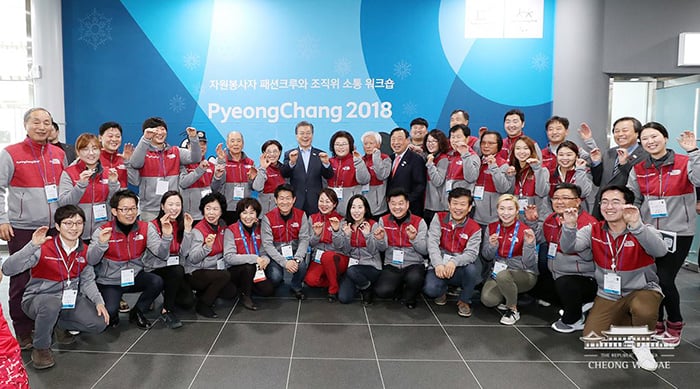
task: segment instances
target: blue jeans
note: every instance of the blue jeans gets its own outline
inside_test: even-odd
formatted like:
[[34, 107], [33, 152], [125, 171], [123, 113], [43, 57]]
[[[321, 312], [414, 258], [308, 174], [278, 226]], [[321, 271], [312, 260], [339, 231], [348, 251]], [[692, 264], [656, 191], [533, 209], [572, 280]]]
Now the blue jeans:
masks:
[[464, 266], [458, 266], [450, 279], [442, 279], [437, 277], [434, 269], [428, 270], [425, 280], [425, 285], [422, 292], [429, 298], [436, 298], [443, 295], [447, 292], [448, 285], [457, 286], [461, 286], [462, 290], [459, 297], [460, 301], [471, 304], [473, 292], [475, 287], [482, 279], [482, 265], [481, 261], [477, 259], [474, 263]]
[[156, 274], [149, 272], [141, 271], [134, 277], [134, 285], [126, 287], [118, 285], [111, 285], [97, 284], [105, 303], [106, 308], [110, 316], [110, 326], [119, 322], [119, 303], [123, 293], [142, 292], [137, 301], [134, 308], [138, 308], [142, 312], [147, 312], [151, 304], [163, 290], [163, 281], [161, 277]]
[[356, 265], [348, 267], [348, 268], [339, 286], [338, 298], [339, 302], [346, 304], [351, 302], [355, 295], [356, 289], [364, 290], [370, 287], [379, 277], [381, 271], [370, 265]]
[[[286, 270], [275, 261], [271, 260], [265, 270], [266, 277], [271, 281], [276, 288], [284, 282], [284, 274]], [[302, 291], [302, 283], [305, 277], [308, 267], [308, 263], [305, 259], [298, 263], [298, 271], [292, 275], [290, 288], [295, 291]]]

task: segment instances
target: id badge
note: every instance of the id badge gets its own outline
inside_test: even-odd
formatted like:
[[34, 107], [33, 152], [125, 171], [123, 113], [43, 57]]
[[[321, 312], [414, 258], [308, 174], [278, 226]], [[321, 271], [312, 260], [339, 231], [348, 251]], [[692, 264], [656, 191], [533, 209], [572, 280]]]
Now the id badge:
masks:
[[553, 259], [555, 258], [558, 251], [558, 247], [557, 243], [551, 242], [550, 242], [548, 246], [547, 257], [549, 259]]
[[392, 260], [392, 264], [397, 265], [403, 265], [404, 261], [404, 252], [405, 251], [401, 250], [394, 249], [392, 255], [393, 253]]
[[473, 198], [477, 200], [481, 200], [483, 199], [484, 191], [484, 186], [475, 186], [474, 189], [473, 193], [472, 191]]
[[156, 189], [156, 195], [162, 195], [165, 193], [169, 190], [169, 184], [167, 180], [158, 179]]
[[77, 296], [77, 290], [71, 289], [64, 289], [62, 295], [62, 309], [74, 309], [75, 307]]
[[93, 216], [95, 221], [98, 222], [105, 221], [109, 218], [107, 218], [107, 214], [106, 205], [104, 204], [94, 204], [93, 207]]
[[245, 188], [240, 186], [235, 186], [234, 189], [233, 199], [236, 200], [240, 200], [244, 198], [245, 194]]
[[226, 269], [224, 260], [222, 259], [218, 259], [216, 265], [217, 270], [224, 270]]
[[445, 183], [445, 188], [446, 192], [450, 192], [453, 188], [454, 180], [447, 180]]
[[525, 209], [529, 204], [529, 200], [526, 198], [518, 198], [519, 209], [519, 213], [524, 215]]
[[659, 199], [655, 200], [649, 200], [648, 203], [651, 215], [652, 218], [656, 218], [667, 217], [668, 213], [665, 200], [663, 199]]
[[367, 184], [362, 185], [362, 190], [361, 188], [362, 194], [366, 194], [369, 193], [370, 189], [370, 185], [369, 183]]
[[498, 261], [494, 263], [494, 267], [492, 273], [492, 278], [494, 278], [495, 279], [498, 273], [507, 269], [507, 264], [504, 262], [500, 262]]
[[134, 281], [135, 275], [134, 269], [125, 269], [121, 271], [121, 286], [124, 287], [130, 286], [134, 285]]
[[318, 249], [316, 251], [313, 259], [315, 263], [321, 264], [321, 258], [325, 251]]
[[677, 237], [677, 233], [672, 231], [658, 230], [661, 234], [663, 240], [666, 245], [667, 249], [669, 253], [674, 253], [676, 250]]
[[211, 193], [212, 193], [212, 190], [209, 188], [205, 188], [207, 189], [202, 189], [200, 193], [201, 198], [205, 197], [206, 196]]
[[604, 292], [617, 295], [621, 295], [621, 277], [614, 273], [606, 273], [604, 276]]
[[359, 265], [359, 259], [355, 258], [349, 258], [349, 260], [348, 267], [352, 266]]
[[58, 197], [57, 186], [54, 184], [49, 184], [44, 187], [47, 200], [48, 203], [53, 203], [58, 201]]
[[179, 265], [179, 256], [175, 255], [171, 256], [169, 256], [167, 260], [167, 266], [172, 266]]
[[343, 188], [341, 187], [332, 187], [334, 188], [330, 188], [336, 193], [338, 200], [342, 200], [343, 196]]
[[258, 266], [256, 266], [256, 271], [254, 275], [253, 280], [254, 283], [258, 283], [266, 280], [265, 272]]
[[292, 246], [287, 244], [288, 245], [282, 245], [281, 247], [281, 251], [282, 255], [285, 259], [290, 260], [293, 258], [293, 251]]

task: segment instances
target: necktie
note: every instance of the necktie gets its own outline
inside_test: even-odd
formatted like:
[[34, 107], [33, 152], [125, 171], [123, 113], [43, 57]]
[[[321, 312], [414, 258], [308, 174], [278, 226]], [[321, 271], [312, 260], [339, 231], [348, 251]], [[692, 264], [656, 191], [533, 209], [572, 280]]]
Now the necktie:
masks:
[[393, 167], [392, 172], [392, 177], [394, 176], [397, 169], [400, 163], [401, 158], [399, 157], [401, 156], [396, 156]]

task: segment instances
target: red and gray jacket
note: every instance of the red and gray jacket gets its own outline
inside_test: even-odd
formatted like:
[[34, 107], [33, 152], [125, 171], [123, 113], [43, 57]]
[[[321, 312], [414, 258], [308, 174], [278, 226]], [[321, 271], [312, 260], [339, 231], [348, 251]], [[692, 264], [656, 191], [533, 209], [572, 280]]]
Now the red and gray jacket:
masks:
[[[417, 264], [423, 264], [424, 260], [423, 256], [428, 254], [427, 241], [427, 225], [421, 217], [415, 215], [411, 215], [399, 225], [393, 215], [389, 214], [380, 218], [379, 223], [385, 230], [385, 235], [386, 247], [384, 264], [393, 266], [398, 268], [402, 268]], [[402, 264], [393, 263], [394, 249], [403, 251], [404, 256]], [[412, 240], [409, 239], [405, 229], [409, 226], [413, 226], [417, 232], [416, 237]]]
[[506, 175], [508, 168], [508, 162], [502, 158], [497, 154], [495, 157], [496, 164], [491, 166], [482, 161], [475, 187], [484, 187], [483, 194], [481, 199], [474, 198], [474, 212], [473, 219], [480, 225], [485, 226], [498, 220], [498, 216], [496, 212], [498, 198], [501, 194], [508, 193], [511, 185]]
[[[488, 226], [485, 240], [482, 249], [482, 256], [488, 261], [498, 261], [505, 262], [509, 270], [520, 270], [538, 274], [536, 243], [527, 244], [524, 239], [524, 231], [531, 229], [525, 223], [518, 221], [509, 226], [503, 226], [500, 221], [492, 223]], [[498, 242], [497, 246], [492, 246], [487, 238], [493, 234], [498, 234]], [[491, 263], [491, 270], [493, 267], [493, 263]]]
[[452, 261], [458, 266], [466, 266], [471, 264], [478, 260], [479, 248], [481, 244], [481, 227], [472, 219], [467, 217], [461, 224], [455, 224], [448, 212], [439, 212], [434, 217], [440, 222], [436, 223], [434, 219], [430, 226], [428, 233], [428, 252], [431, 265], [433, 268], [447, 263], [445, 255], [450, 255]]
[[263, 247], [266, 253], [274, 260], [284, 268], [288, 259], [282, 255], [281, 248], [284, 245], [292, 245], [293, 259], [300, 261], [304, 259], [308, 249], [311, 231], [308, 220], [304, 211], [293, 207], [291, 213], [288, 217], [283, 217], [280, 212], [279, 208], [275, 208], [263, 217], [261, 230]]
[[231, 266], [245, 264], [257, 264], [258, 257], [267, 257], [262, 245], [261, 228], [260, 223], [256, 222], [252, 230], [252, 234], [240, 221], [233, 224], [227, 228], [224, 234], [224, 259], [226, 263]]
[[[217, 261], [223, 258], [224, 236], [226, 229], [226, 223], [220, 218], [215, 230], [206, 220], [202, 220], [190, 231], [191, 239], [187, 237], [188, 233], [185, 233], [183, 240], [191, 241], [190, 249], [186, 250], [187, 254], [184, 265], [186, 274], [190, 274], [197, 270], [203, 269], [218, 270]], [[215, 239], [210, 249], [205, 243], [206, 237], [211, 234], [215, 234]], [[186, 249], [184, 242], [183, 249]]]
[[[589, 250], [578, 252], [574, 251], [564, 252], [561, 247], [560, 242], [562, 227], [561, 219], [557, 213], [552, 213], [540, 224], [535, 227], [537, 238], [537, 242], [543, 243], [548, 245], [552, 243], [557, 244], [557, 252], [554, 258], [548, 258], [548, 267], [554, 279], [567, 275], [575, 275], [587, 277], [593, 277], [595, 269], [594, 263], [592, 261], [592, 255]], [[577, 229], [581, 229], [586, 226], [598, 223], [598, 220], [585, 211], [580, 211], [577, 221]]]
[[[248, 174], [251, 169], [255, 167], [255, 162], [242, 151], [240, 160], [236, 161], [231, 158], [230, 154], [227, 153], [227, 158], [225, 161], [218, 158], [217, 163], [221, 164], [225, 164], [225, 174], [219, 179], [214, 178], [212, 182], [212, 189], [225, 195], [227, 202], [227, 211], [235, 211], [237, 203], [240, 199], [251, 196], [252, 184], [252, 180], [248, 179]], [[235, 196], [235, 187], [243, 187], [243, 192], [242, 196]]]
[[211, 185], [215, 168], [215, 164], [209, 161], [207, 168], [202, 168], [199, 163], [194, 163], [181, 167], [179, 182], [180, 192], [183, 198], [183, 208], [182, 212], [188, 213], [192, 216], [193, 220], [200, 220], [204, 217], [199, 209], [201, 198], [208, 193], [212, 192]]
[[362, 156], [370, 175], [369, 192], [363, 194], [368, 201], [373, 215], [379, 215], [387, 212], [387, 204], [385, 200], [386, 188], [386, 181], [391, 172], [391, 158], [377, 149], [371, 154]]

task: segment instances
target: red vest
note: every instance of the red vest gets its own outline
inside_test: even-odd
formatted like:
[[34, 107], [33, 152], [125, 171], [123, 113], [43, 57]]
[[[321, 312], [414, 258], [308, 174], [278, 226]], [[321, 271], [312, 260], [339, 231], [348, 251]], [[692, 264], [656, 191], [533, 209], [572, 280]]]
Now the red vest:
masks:
[[114, 168], [117, 170], [119, 183], [120, 183], [120, 188], [126, 188], [128, 185], [128, 178], [127, 169], [124, 163], [124, 160], [122, 156], [116, 153], [110, 153], [104, 149], [102, 149], [100, 155], [100, 160], [103, 167], [107, 172], [110, 168]]
[[475, 234], [481, 234], [481, 228], [473, 219], [469, 218], [461, 225], [453, 226], [450, 221], [449, 212], [438, 212], [438, 219], [440, 222], [441, 233], [440, 242], [440, 248], [452, 254], [462, 253], [466, 247], [469, 239]]
[[[254, 227], [253, 232], [258, 249], [258, 253], [256, 253], [255, 247], [251, 235], [246, 228], [242, 226], [240, 221], [228, 227], [228, 228], [233, 234], [237, 254], [251, 254], [259, 255], [259, 251], [262, 246], [261, 239], [260, 225], [258, 222]], [[241, 233], [241, 226], [245, 236], [245, 242]]]
[[160, 151], [148, 150], [145, 155], [143, 167], [139, 171], [141, 177], [165, 177], [178, 176], [180, 171], [180, 151], [178, 147], [173, 146]]
[[464, 162], [459, 152], [455, 150], [452, 155], [448, 156], [449, 162], [446, 174], [446, 179], [451, 180], [464, 180], [463, 162]]
[[356, 171], [352, 154], [349, 154], [344, 157], [336, 157], [330, 158], [330, 165], [334, 172], [333, 177], [327, 179], [328, 187], [345, 187], [343, 188], [353, 187], [359, 185], [356, 179]]
[[[43, 244], [40, 249], [40, 257], [38, 262], [31, 270], [31, 277], [59, 282], [64, 281], [70, 278], [71, 280], [78, 279], [81, 271], [87, 264], [86, 258], [87, 256], [87, 245], [79, 241], [79, 247], [68, 256], [63, 249], [60, 238], [57, 236], [51, 240]], [[66, 266], [70, 269], [70, 277], [67, 269]], [[65, 265], [62, 259], [62, 257], [65, 261]]]
[[298, 239], [304, 216], [304, 211], [293, 207], [291, 217], [285, 221], [280, 213], [279, 208], [276, 208], [266, 214], [270, 222], [273, 236], [273, 241], [276, 243], [287, 243]]
[[516, 175], [514, 189], [513, 195], [517, 196], [536, 196], [535, 188], [536, 186], [536, 182], [534, 172], [531, 167], [528, 165], [520, 171], [521, 173], [519, 179]]
[[[350, 238], [350, 243], [352, 247], [366, 247], [366, 240], [361, 230], [359, 228], [352, 230]], [[371, 219], [367, 221], [370, 226], [370, 231], [376, 222]]]
[[575, 173], [575, 169], [570, 170], [566, 172], [566, 176], [562, 178], [557, 165], [555, 165], [554, 169], [550, 171], [550, 176], [549, 180], [550, 184], [550, 188], [549, 197], [552, 197], [558, 184], [566, 182], [567, 183], [576, 183], [574, 177]]
[[[477, 179], [476, 186], [484, 186], [484, 192], [497, 193], [497, 191], [494, 184], [492, 175], [485, 172], [488, 170], [488, 164], [484, 162], [481, 163], [479, 175]], [[500, 166], [504, 165], [508, 163], [496, 153], [495, 158], [497, 166], [502, 167]]]
[[332, 217], [336, 217], [339, 221], [342, 220], [342, 216], [341, 216], [334, 210], [330, 214], [326, 215], [319, 212], [311, 216], [311, 221], [312, 225], [321, 221], [324, 225], [323, 231], [319, 239], [319, 243], [332, 244], [332, 234], [333, 232], [329, 220]]
[[411, 225], [418, 231], [421, 218], [415, 215], [410, 215], [409, 219], [405, 221], [399, 226], [396, 222], [395, 218], [389, 214], [382, 217], [382, 223], [383, 223], [387, 238], [388, 246], [393, 247], [410, 247], [412, 246], [406, 232], [406, 228]]
[[54, 184], [58, 186], [64, 167], [65, 154], [61, 148], [57, 146], [49, 144], [38, 144], [27, 137], [23, 142], [7, 146], [5, 149], [12, 158], [14, 171], [9, 184], [13, 187], [20, 188], [42, 188], [48, 184]]
[[[82, 204], [99, 203], [104, 203], [108, 201], [109, 191], [108, 182], [109, 168], [103, 167], [102, 173], [95, 177], [91, 177], [85, 190], [84, 194], [78, 202]], [[80, 159], [76, 164], [72, 165], [65, 169], [65, 171], [71, 179], [74, 186], [76, 185], [79, 179], [80, 173], [86, 169], [86, 164]]]
[[[191, 185], [190, 184], [189, 188], [206, 188], [210, 187], [214, 175], [215, 165], [210, 162], [206, 170], [200, 178]], [[185, 166], [188, 173], [192, 172], [200, 166], [200, 163], [193, 163]]]
[[238, 161], [235, 161], [230, 158], [230, 156], [227, 156], [226, 167], [226, 183], [246, 183], [249, 181], [248, 177], [248, 173], [253, 166], [255, 165], [253, 160], [247, 157], [243, 154], [241, 154], [242, 158]]
[[213, 230], [209, 223], [204, 219], [197, 223], [194, 228], [200, 231], [205, 241], [208, 235], [212, 234], [216, 234], [216, 237], [212, 246], [212, 248], [208, 256], [214, 256], [223, 253], [223, 248], [224, 234], [227, 227], [220, 225], [217, 226], [217, 231]]
[[282, 177], [279, 162], [274, 164], [270, 164], [266, 169], [267, 180], [265, 182], [264, 187], [262, 192], [265, 194], [272, 194], [278, 186], [285, 183], [284, 177]]
[[525, 134], [521, 132], [521, 134], [516, 137], [512, 138], [507, 135], [503, 140], [503, 146], [499, 154], [502, 158], [508, 161], [510, 160], [511, 153], [512, 155], [514, 144]]
[[695, 193], [695, 188], [688, 178], [688, 173], [687, 169], [689, 157], [675, 153], [673, 166], [667, 165], [661, 167], [660, 171], [654, 167], [649, 165], [648, 161], [635, 164], [633, 167], [637, 176], [637, 182], [639, 186], [641, 194], [648, 196], [659, 196], [663, 197], [672, 196], [678, 196]]
[[[561, 246], [559, 245], [562, 227], [561, 221], [557, 213], [551, 213], [545, 220], [542, 227], [545, 241], [556, 243], [558, 246], [558, 251], [562, 253]], [[598, 223], [598, 220], [588, 213], [584, 211], [581, 211], [577, 220], [577, 229], [579, 230], [586, 226]]]
[[[372, 170], [373, 164], [372, 154], [368, 154], [362, 157], [367, 167], [371, 177], [369, 185], [374, 186], [382, 185], [385, 181], [380, 180], [376, 177], [376, 173], [373, 168]], [[387, 155], [382, 153], [380, 158], [383, 160], [391, 157]]]
[[[171, 220], [173, 231], [173, 237], [169, 251], [170, 255], [175, 255], [179, 254], [179, 251], [181, 242], [178, 242], [177, 237], [178, 224], [176, 220]], [[162, 232], [157, 219], [152, 221], [152, 222], [155, 227], [158, 234], [162, 236]]]
[[551, 151], [551, 147], [549, 145], [541, 150], [542, 154], [542, 166], [548, 169], [553, 174], [557, 167], [557, 156]]
[[147, 245], [148, 227], [148, 223], [143, 221], [137, 221], [137, 229], [131, 231], [126, 235], [120, 231], [116, 225], [116, 221], [104, 224], [99, 228], [112, 227], [112, 231], [110, 236], [108, 248], [104, 255], [104, 258], [116, 262], [126, 262], [140, 258], [146, 249]]
[[[500, 222], [491, 223], [488, 227], [488, 236], [495, 234], [500, 226], [500, 231], [498, 237], [498, 247], [497, 256], [503, 258], [508, 258], [508, 257], [513, 239], [515, 239], [515, 243], [513, 247], [512, 257], [523, 256], [524, 234], [525, 230], [531, 229], [528, 226], [521, 222], [517, 222], [507, 227], [503, 226]], [[516, 224], [519, 224], [518, 232], [516, 237], [513, 236]]]
[[634, 236], [629, 232], [619, 236], [615, 239], [602, 227], [606, 224], [603, 220], [592, 225], [591, 234], [591, 247], [595, 263], [602, 268], [607, 269], [611, 269], [613, 256], [608, 242], [609, 240], [613, 252], [621, 251], [616, 260], [616, 270], [621, 271], [627, 271], [634, 270], [654, 264], [655, 260], [643, 248]]

